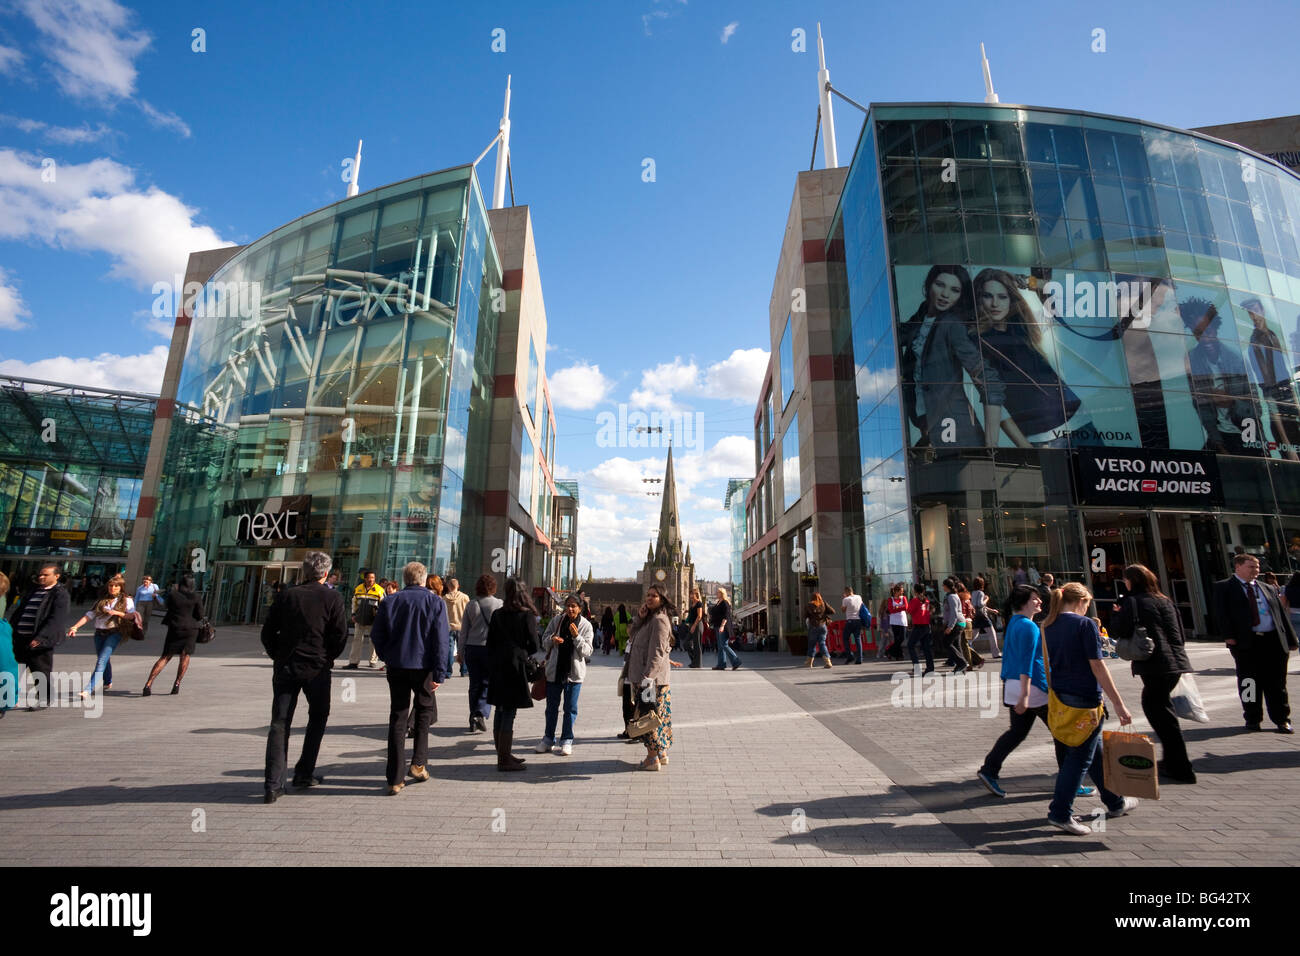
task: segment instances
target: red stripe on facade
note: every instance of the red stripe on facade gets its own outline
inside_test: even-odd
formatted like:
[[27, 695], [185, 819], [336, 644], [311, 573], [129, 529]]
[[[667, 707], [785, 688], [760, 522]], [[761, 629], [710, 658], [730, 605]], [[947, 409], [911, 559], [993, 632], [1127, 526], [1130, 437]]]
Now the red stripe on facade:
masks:
[[505, 516], [508, 512], [508, 493], [503, 490], [489, 490], [483, 494], [483, 510], [485, 516]]
[[824, 240], [805, 240], [802, 244], [802, 262], [806, 264], [809, 263], [822, 262], [826, 261]]
[[169, 419], [174, 416], [175, 400], [166, 398], [159, 398], [156, 403], [155, 410], [155, 419]]
[[515, 392], [515, 382], [516, 376], [513, 374], [496, 375], [494, 386], [493, 398], [499, 398], [512, 397]]
[[777, 528], [775, 526], [759, 539], [747, 550], [742, 555], [743, 559], [747, 560], [760, 553], [777, 540], [778, 536]]
[[183, 312], [176, 317], [175, 327], [188, 327], [191, 323], [191, 318]]
[[137, 518], [143, 518], [150, 519], [154, 517], [156, 510], [157, 498], [152, 496], [142, 496], [139, 500], [137, 508]]
[[814, 506], [816, 511], [821, 512], [843, 510], [843, 499], [840, 485], [833, 483], [819, 483], [814, 486]]
[[834, 357], [830, 355], [811, 355], [809, 359], [809, 373], [810, 381], [823, 381], [835, 379], [835, 366]]
[[514, 291], [522, 289], [523, 281], [523, 268], [507, 270], [503, 273], [503, 289], [506, 291]]

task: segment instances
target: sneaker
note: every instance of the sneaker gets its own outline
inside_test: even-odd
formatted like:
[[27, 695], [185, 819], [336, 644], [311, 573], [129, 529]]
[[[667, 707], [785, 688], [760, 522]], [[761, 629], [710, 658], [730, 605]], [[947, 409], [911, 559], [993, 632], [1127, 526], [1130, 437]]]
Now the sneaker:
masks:
[[740, 662], [738, 662], [732, 666], [731, 670], [733, 671], [738, 670], [742, 666]]
[[348, 663], [345, 669], [359, 669], [359, 663]]
[[559, 751], [561, 755], [567, 756], [572, 755], [573, 749], [573, 741], [567, 740], [562, 743]]
[[553, 741], [544, 737], [537, 745], [535, 748], [535, 753], [542, 754], [552, 750]]
[[1122, 806], [1114, 810], [1107, 809], [1106, 814], [1106, 818], [1118, 818], [1126, 815], [1138, 806], [1139, 802], [1137, 798], [1131, 797], [1124, 797]]
[[977, 773], [978, 778], [992, 795], [1000, 798], [1004, 798], [1008, 795], [1005, 790], [1001, 788], [997, 779], [982, 771]]
[[417, 781], [427, 781], [430, 776], [426, 768], [422, 765], [418, 765], [412, 764], [408, 770], [409, 775]]
[[1091, 786], [1081, 785], [1076, 792], [1076, 796], [1092, 796], [1095, 792], [1095, 788]]
[[1052, 825], [1063, 831], [1072, 835], [1078, 835], [1082, 836], [1090, 834], [1092, 831], [1087, 825], [1083, 824], [1077, 816], [1073, 816], [1067, 821], [1058, 821], [1048, 818], [1048, 822]]
[[555, 755], [560, 755], [562, 751], [562, 743], [556, 743], [550, 748], [550, 752]]

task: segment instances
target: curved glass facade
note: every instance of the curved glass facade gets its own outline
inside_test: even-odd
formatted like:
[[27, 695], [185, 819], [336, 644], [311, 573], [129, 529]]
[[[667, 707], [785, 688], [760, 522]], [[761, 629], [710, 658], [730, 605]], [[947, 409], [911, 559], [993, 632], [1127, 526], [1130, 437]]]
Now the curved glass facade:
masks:
[[1295, 382], [1300, 369], [1300, 177], [1265, 158], [1202, 136], [1135, 121], [1079, 113], [992, 105], [873, 106], [844, 189], [826, 254], [843, 275], [838, 307], [853, 333], [868, 572], [874, 581], [985, 575], [1005, 587], [1048, 570], [1113, 592], [1117, 569], [1134, 560], [1159, 569], [1193, 625], [1203, 624], [1205, 585], [1237, 547], [1257, 554], [1277, 573], [1300, 566], [1300, 414]]
[[[193, 548], [204, 548], [220, 619], [254, 619], [271, 598], [247, 566], [284, 561], [287, 576], [306, 547], [330, 552], [346, 583], [364, 566], [394, 577], [404, 562], [419, 559], [440, 573], [480, 565], [484, 456], [467, 455], [467, 447], [486, 445], [496, 334], [492, 294], [503, 282], [476, 177], [468, 166], [411, 179], [344, 200], [283, 226], [239, 251], [209, 279], [197, 303], [178, 390], [179, 420], [168, 449], [153, 554], [167, 571], [191, 566]], [[265, 515], [254, 534], [253, 519]]]

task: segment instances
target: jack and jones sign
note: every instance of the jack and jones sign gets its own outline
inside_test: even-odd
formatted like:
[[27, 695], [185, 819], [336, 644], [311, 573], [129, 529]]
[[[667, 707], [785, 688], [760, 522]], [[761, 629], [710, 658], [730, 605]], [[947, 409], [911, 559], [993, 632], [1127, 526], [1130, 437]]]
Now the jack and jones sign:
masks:
[[237, 545], [246, 548], [275, 547], [305, 547], [311, 504], [311, 495], [296, 495], [230, 502], [226, 507], [226, 517], [235, 521], [234, 534]]
[[1079, 504], [1116, 506], [1201, 508], [1224, 504], [1222, 485], [1214, 455], [1206, 452], [1100, 448], [1094, 451], [1075, 452], [1075, 473]]

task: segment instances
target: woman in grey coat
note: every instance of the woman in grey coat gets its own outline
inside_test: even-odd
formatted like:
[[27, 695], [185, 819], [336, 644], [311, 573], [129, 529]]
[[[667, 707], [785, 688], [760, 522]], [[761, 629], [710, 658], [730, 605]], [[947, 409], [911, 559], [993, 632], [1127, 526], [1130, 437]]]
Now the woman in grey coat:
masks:
[[1132, 670], [1143, 682], [1141, 701], [1144, 714], [1162, 744], [1164, 759], [1157, 763], [1160, 774], [1175, 782], [1194, 784], [1196, 779], [1171, 699], [1171, 694], [1182, 675], [1193, 671], [1186, 651], [1181, 623], [1177, 610], [1170, 599], [1160, 591], [1158, 581], [1152, 571], [1143, 565], [1135, 564], [1125, 567], [1124, 576], [1131, 593], [1115, 606], [1117, 612], [1111, 617], [1110, 635], [1116, 639], [1132, 637], [1137, 626], [1143, 626], [1156, 646], [1148, 660], [1132, 662]]
[[672, 743], [670, 683], [671, 615], [677, 611], [659, 585], [650, 585], [644, 602], [630, 625], [630, 630], [626, 679], [636, 697], [638, 714], [653, 708], [660, 720], [660, 727], [642, 738], [647, 750], [646, 758], [637, 768], [641, 770], [655, 771], [667, 766], [669, 749]]
[[[551, 619], [544, 633], [538, 655], [544, 655], [547, 684], [547, 697], [544, 734], [536, 749], [537, 753], [551, 752], [567, 756], [572, 754], [578, 701], [589, 660], [594, 650], [594, 634], [590, 623], [583, 615], [579, 596], [571, 594], [565, 600], [564, 611]], [[560, 745], [555, 744], [555, 732], [561, 698], [564, 704], [564, 715]]]

